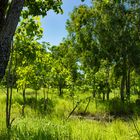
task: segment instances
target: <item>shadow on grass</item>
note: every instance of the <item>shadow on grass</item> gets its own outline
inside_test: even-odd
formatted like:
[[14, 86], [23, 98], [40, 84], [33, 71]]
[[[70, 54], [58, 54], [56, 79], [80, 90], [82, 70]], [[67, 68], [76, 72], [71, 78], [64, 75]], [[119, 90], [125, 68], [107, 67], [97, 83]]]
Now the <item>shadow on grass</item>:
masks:
[[113, 115], [117, 118], [118, 117], [126, 117], [124, 116], [130, 117], [134, 115], [140, 116], [140, 105], [136, 104], [136, 103], [131, 101], [129, 102], [125, 101], [124, 103], [118, 98], [113, 98], [112, 100], [106, 101], [99, 101], [100, 103], [101, 104], [105, 106], [106, 107], [106, 111], [111, 115]]
[[50, 98], [46, 99], [42, 98], [37, 100], [36, 102], [36, 99], [33, 97], [29, 98], [28, 97], [26, 101], [26, 105], [27, 105], [41, 113], [43, 116], [43, 114], [46, 115], [48, 113], [50, 113], [54, 110], [55, 104], [52, 100], [48, 99]]
[[125, 101], [124, 104], [119, 98], [115, 98], [113, 99], [108, 101], [106, 100], [104, 101], [100, 99], [97, 100], [98, 104], [97, 109], [98, 107], [100, 111], [95, 112], [91, 112], [87, 111], [86, 112], [82, 111], [77, 111], [72, 114], [72, 118], [79, 117], [77, 118], [84, 119], [100, 121], [110, 122], [114, 120], [119, 118], [120, 119], [126, 121], [130, 120], [134, 117], [140, 116], [140, 104], [138, 104], [133, 101], [134, 102], [130, 101], [130, 102]]
[[[36, 98], [34, 97], [26, 97], [26, 106], [28, 106], [32, 109], [38, 112], [42, 115], [46, 115], [51, 113], [54, 109], [55, 105], [55, 102], [54, 102], [48, 98], [49, 99], [40, 98], [36, 100]], [[16, 100], [20, 105], [23, 105], [24, 104], [22, 98], [20, 98]]]

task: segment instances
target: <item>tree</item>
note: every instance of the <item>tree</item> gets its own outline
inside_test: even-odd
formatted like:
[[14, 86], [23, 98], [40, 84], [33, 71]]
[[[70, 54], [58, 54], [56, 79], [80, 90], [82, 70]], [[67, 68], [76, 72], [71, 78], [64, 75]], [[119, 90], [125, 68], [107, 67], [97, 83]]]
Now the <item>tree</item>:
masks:
[[[40, 19], [41, 18], [37, 17], [30, 16], [30, 17], [26, 19], [22, 19], [16, 31], [14, 38], [14, 44], [11, 55], [11, 60], [9, 64], [9, 68], [10, 68], [5, 76], [7, 80], [7, 86], [11, 88], [12, 90], [13, 86], [14, 86], [22, 90], [23, 98], [22, 115], [24, 115], [24, 111], [26, 104], [26, 88], [32, 85], [33, 85], [32, 79], [38, 79], [38, 82], [40, 82], [39, 79], [41, 79], [41, 74], [38, 75], [36, 74], [40, 67], [38, 67], [42, 64], [44, 67], [44, 64], [39, 61], [42, 57], [46, 55], [46, 50], [45, 46], [39, 43], [38, 40], [42, 37], [43, 31], [41, 27]], [[10, 117], [10, 110], [11, 106], [12, 96], [9, 92], [7, 92], [6, 105], [6, 119], [7, 127], [10, 127], [11, 122]], [[37, 80], [35, 80], [34, 87], [36, 83], [36, 88], [38, 85]], [[8, 83], [12, 83], [12, 85], [10, 84]], [[41, 67], [40, 72], [42, 69]]]
[[55, 84], [58, 85], [59, 89], [60, 96], [61, 94], [62, 96], [62, 88], [67, 87], [70, 89], [71, 93], [74, 91], [74, 87], [76, 84], [78, 74], [78, 70], [77, 57], [76, 53], [74, 49], [70, 40], [68, 39], [64, 39], [62, 43], [59, 44], [59, 46], [54, 46], [50, 48], [51, 52], [52, 60], [52, 76], [54, 79]]
[[[138, 45], [139, 39], [137, 38], [138, 34], [139, 31], [137, 31], [138, 27], [137, 26], [137, 22], [139, 19], [138, 15], [136, 18], [133, 14], [135, 13], [137, 16], [137, 13], [135, 9], [135, 8], [130, 5], [129, 7], [126, 7], [125, 3], [121, 2], [119, 4], [115, 5], [113, 2], [103, 3], [102, 4], [97, 2], [97, 8], [102, 8], [102, 10], [97, 12], [97, 14], [100, 18], [101, 14], [102, 16], [97, 23], [97, 26], [96, 31], [98, 35], [98, 40], [100, 47], [104, 52], [101, 52], [104, 54], [103, 57], [113, 64], [114, 65], [115, 65], [114, 69], [115, 75], [121, 79], [120, 86], [120, 92], [121, 100], [124, 101], [124, 93], [126, 90], [126, 94], [128, 101], [130, 98], [130, 72], [138, 66], [140, 65], [140, 63], [135, 61], [135, 59], [139, 60], [140, 59], [139, 55], [140, 51], [140, 49]], [[128, 5], [130, 3], [128, 2], [127, 2]]]
[[[2, 79], [5, 73], [5, 72], [8, 62], [10, 54], [11, 46], [13, 39], [14, 34], [20, 18], [21, 12], [23, 10], [22, 15], [23, 13], [23, 17], [21, 18], [26, 18], [31, 15], [36, 16], [45, 16], [47, 11], [51, 9], [53, 9], [56, 13], [62, 12], [61, 7], [62, 1], [60, 0], [56, 1], [52, 0], [44, 0], [46, 1], [38, 0], [0, 0], [0, 79]], [[23, 7], [25, 7], [24, 10], [23, 9]]]
[[140, 65], [139, 60], [140, 58], [139, 54], [140, 52], [138, 35], [139, 37], [139, 29], [138, 22], [140, 21], [139, 12], [139, 2], [121, 1], [105, 1], [107, 0], [99, 1], [95, 0], [93, 7], [82, 6], [75, 8], [71, 16], [70, 20], [67, 21], [67, 29], [69, 33], [70, 38], [74, 39], [74, 43], [77, 43], [76, 47], [76, 51], [79, 51], [84, 59], [86, 66], [90, 66], [90, 68], [94, 69], [100, 67], [101, 60], [107, 60], [108, 64], [114, 65], [114, 70], [115, 76], [121, 78], [120, 87], [120, 92], [121, 100], [124, 101], [124, 91], [126, 91], [126, 94], [129, 100], [130, 96], [130, 73], [133, 69], [137, 70]]
[[94, 29], [94, 24], [95, 20], [93, 11], [87, 6], [82, 5], [77, 8], [76, 7], [70, 17], [70, 20], [67, 21], [67, 25], [66, 27], [69, 33], [69, 38], [72, 42], [74, 49], [77, 53], [78, 59], [81, 64], [83, 69], [82, 69], [85, 73], [87, 76], [90, 72], [90, 82], [92, 85], [93, 91], [93, 95], [95, 98], [95, 74], [98, 70], [100, 66], [100, 58], [99, 60], [100, 54], [99, 47], [97, 46], [95, 34]]
[[76, 85], [77, 80], [78, 76], [78, 59], [77, 54], [74, 48], [72, 41], [68, 39], [64, 39], [62, 43], [60, 44], [60, 48], [62, 56], [63, 57], [61, 57], [63, 61], [63, 65], [69, 72], [69, 74], [66, 81], [67, 82], [67, 86], [70, 88], [71, 94], [74, 94], [74, 88]]
[[61, 96], [63, 95], [63, 88], [66, 87], [66, 78], [67, 78], [69, 74], [69, 70], [65, 67], [65, 65], [63, 57], [64, 53], [63, 50], [64, 48], [60, 46], [54, 46], [50, 49], [51, 51], [52, 62], [51, 77], [53, 86], [59, 87], [58, 88], [60, 97]]

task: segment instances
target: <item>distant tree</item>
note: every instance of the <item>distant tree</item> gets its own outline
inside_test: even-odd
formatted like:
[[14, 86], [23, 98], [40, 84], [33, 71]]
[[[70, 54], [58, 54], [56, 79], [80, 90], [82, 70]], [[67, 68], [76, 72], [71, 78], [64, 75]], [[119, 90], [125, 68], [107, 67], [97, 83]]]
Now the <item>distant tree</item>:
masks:
[[58, 87], [59, 91], [59, 95], [62, 96], [63, 94], [63, 88], [66, 87], [66, 78], [67, 78], [69, 74], [69, 70], [65, 67], [64, 63], [63, 54], [64, 56], [63, 50], [62, 52], [63, 47], [57, 46], [53, 46], [51, 49], [52, 64], [51, 75], [52, 82], [53, 86], [54, 86]]
[[139, 35], [139, 28], [138, 23], [140, 18], [138, 12], [139, 3], [135, 2], [131, 3], [130, 1], [97, 1], [95, 0], [93, 6], [94, 7], [89, 7], [81, 5], [80, 7], [74, 9], [73, 13], [71, 15], [70, 20], [67, 21], [67, 28], [70, 37], [76, 45], [75, 46], [76, 50], [83, 58], [85, 62], [86, 66], [96, 70], [100, 67], [101, 60], [107, 60], [109, 64], [114, 65], [114, 69], [115, 75], [121, 79], [120, 90], [121, 100], [124, 101], [124, 91], [126, 91], [127, 98], [130, 99], [130, 73], [134, 68], [137, 72], [140, 64], [139, 61], [135, 61], [140, 59], [139, 52], [140, 54], [139, 41], [138, 37]]
[[84, 71], [87, 76], [90, 73], [89, 79], [90, 77], [90, 82], [92, 85], [93, 91], [93, 95], [95, 98], [95, 74], [98, 70], [100, 66], [100, 60], [99, 55], [100, 57], [100, 52], [96, 42], [95, 41], [96, 38], [94, 38], [94, 18], [93, 14], [91, 10], [88, 6], [84, 6], [82, 5], [79, 7], [74, 9], [73, 14], [72, 12], [70, 20], [67, 21], [67, 25], [66, 27], [69, 33], [69, 37], [71, 40], [73, 44], [74, 49], [77, 53], [78, 58], [80, 63], [81, 63], [82, 67], [81, 67], [83, 71]]

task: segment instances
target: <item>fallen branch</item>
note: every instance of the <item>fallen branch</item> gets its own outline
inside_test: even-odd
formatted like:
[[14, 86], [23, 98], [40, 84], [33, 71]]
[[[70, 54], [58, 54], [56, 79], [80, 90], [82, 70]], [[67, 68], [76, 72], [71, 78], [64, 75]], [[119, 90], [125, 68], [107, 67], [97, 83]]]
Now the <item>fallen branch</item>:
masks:
[[86, 99], [82, 100], [81, 100], [78, 102], [77, 103], [75, 107], [73, 109], [68, 116], [66, 120], [68, 120], [73, 113], [80, 103], [88, 99], [89, 99], [89, 101], [84, 112], [85, 112], [90, 102], [91, 97], [87, 97]]
[[76, 106], [75, 106], [68, 116], [66, 120], [68, 120], [72, 114], [78, 106], [82, 101], [78, 101], [80, 102], [77, 102]]

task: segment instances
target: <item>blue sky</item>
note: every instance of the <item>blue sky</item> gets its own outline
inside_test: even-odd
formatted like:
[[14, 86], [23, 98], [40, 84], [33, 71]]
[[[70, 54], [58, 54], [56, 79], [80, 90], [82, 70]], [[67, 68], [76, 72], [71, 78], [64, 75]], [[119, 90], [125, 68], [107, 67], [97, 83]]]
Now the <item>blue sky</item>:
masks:
[[69, 13], [72, 12], [72, 11], [75, 6], [81, 5], [79, 4], [84, 4], [91, 5], [91, 0], [85, 0], [85, 2], [81, 2], [81, 0], [63, 0], [63, 3], [62, 8], [64, 11], [65, 12], [61, 15], [62, 14], [57, 14], [52, 11], [52, 10], [48, 12], [46, 17], [41, 20], [43, 29], [44, 29], [44, 35], [42, 39], [42, 41], [50, 42], [51, 45], [59, 45], [59, 44], [62, 40], [63, 38], [67, 36], [67, 31], [65, 29], [65, 24], [67, 20], [68, 18], [69, 20]]

